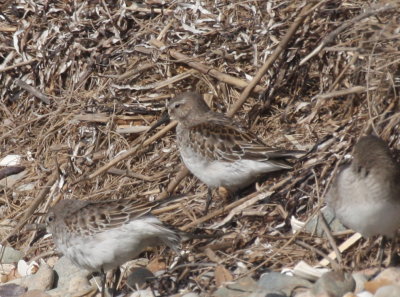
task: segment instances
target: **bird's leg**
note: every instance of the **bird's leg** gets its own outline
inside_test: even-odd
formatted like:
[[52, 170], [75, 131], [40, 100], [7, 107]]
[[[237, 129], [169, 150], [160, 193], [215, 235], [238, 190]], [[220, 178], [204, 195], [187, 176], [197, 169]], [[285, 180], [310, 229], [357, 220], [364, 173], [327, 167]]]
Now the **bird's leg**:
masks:
[[120, 267], [117, 267], [115, 273], [114, 272], [114, 277], [115, 277], [113, 285], [112, 296], [114, 297], [117, 291], [117, 289], [120, 277], [121, 277], [121, 272]]
[[157, 296], [155, 291], [153, 287], [153, 285], [151, 282], [149, 286], [150, 286], [151, 293], [152, 291], [153, 296]]
[[399, 257], [397, 253], [397, 247], [398, 247], [397, 243], [397, 239], [398, 238], [395, 237], [391, 238], [391, 247], [389, 257], [388, 266], [394, 266], [392, 267], [398, 266], [399, 262]]
[[100, 271], [101, 277], [101, 283], [102, 281], [101, 288], [101, 297], [105, 297], [105, 290], [106, 278], [106, 274], [103, 269], [103, 266]]
[[384, 248], [387, 241], [387, 240], [386, 236], [382, 236], [382, 238], [378, 251], [377, 255], [377, 259], [379, 264], [379, 269], [381, 269], [383, 265]]
[[207, 196], [206, 204], [204, 212], [204, 215], [206, 215], [208, 211], [210, 205], [212, 201], [212, 189], [208, 187]]

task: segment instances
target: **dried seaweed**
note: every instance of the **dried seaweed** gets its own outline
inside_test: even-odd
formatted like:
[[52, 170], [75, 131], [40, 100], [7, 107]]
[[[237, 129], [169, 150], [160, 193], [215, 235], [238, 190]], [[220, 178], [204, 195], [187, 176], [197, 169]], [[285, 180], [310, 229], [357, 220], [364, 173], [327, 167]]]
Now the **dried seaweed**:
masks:
[[[1, 5], [0, 26], [0, 157], [15, 154], [22, 155], [26, 174], [11, 187], [2, 188], [0, 203], [1, 238], [17, 248], [27, 251], [27, 259], [32, 258], [50, 249], [44, 244], [29, 245], [33, 238], [32, 234], [21, 230], [24, 224], [41, 221], [36, 214], [45, 212], [51, 204], [62, 198], [85, 199], [111, 199], [128, 198], [145, 201], [165, 198], [172, 191], [186, 196], [157, 211], [161, 219], [182, 229], [209, 228], [217, 226], [228, 233], [210, 247], [218, 258], [219, 270], [227, 269], [237, 278], [251, 271], [259, 273], [266, 268], [292, 267], [302, 259], [315, 265], [321, 258], [318, 254], [297, 245], [290, 231], [289, 217], [294, 216], [305, 221], [313, 215], [321, 204], [334, 170], [360, 136], [373, 131], [395, 148], [399, 148], [399, 106], [400, 56], [399, 41], [400, 5], [394, 1], [377, 5], [372, 1], [322, 1], [310, 7], [299, 1], [197, 1], [132, 3], [128, 1], [28, 1], [7, 1]], [[252, 188], [241, 194], [240, 202], [217, 199], [207, 217], [203, 217], [206, 189], [197, 179], [180, 171], [181, 178], [175, 179], [181, 163], [174, 139], [173, 124], [147, 132], [163, 111], [167, 98], [186, 90], [196, 90], [202, 93], [212, 108], [221, 112], [237, 111], [235, 117], [261, 136], [270, 146], [312, 150], [305, 158], [296, 163], [293, 171], [275, 174], [260, 182], [258, 190]], [[188, 286], [193, 290], [211, 292], [217, 283], [202, 276], [217, 269], [215, 265], [200, 265], [214, 260], [197, 241], [183, 246], [192, 251], [191, 262], [200, 264], [188, 272], [180, 269], [178, 288]], [[365, 241], [361, 240], [358, 245], [342, 255], [346, 266], [366, 267], [376, 264], [373, 252], [361, 253]], [[332, 250], [326, 239], [298, 233], [302, 241], [326, 253]], [[298, 27], [282, 42], [302, 10], [305, 14]], [[266, 73], [257, 77], [258, 72], [278, 49], [279, 53], [265, 69]], [[240, 94], [254, 77], [254, 91]], [[349, 235], [335, 236], [339, 243]]]

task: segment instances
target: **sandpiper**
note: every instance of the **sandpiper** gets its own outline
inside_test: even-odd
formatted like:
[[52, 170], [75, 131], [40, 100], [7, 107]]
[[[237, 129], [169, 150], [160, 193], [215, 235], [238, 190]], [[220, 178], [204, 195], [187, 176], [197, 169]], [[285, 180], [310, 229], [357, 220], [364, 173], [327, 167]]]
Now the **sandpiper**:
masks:
[[55, 244], [60, 251], [76, 265], [92, 272], [99, 272], [103, 273], [102, 286], [102, 296], [104, 296], [105, 282], [105, 271], [111, 270], [124, 263], [137, 257], [146, 247], [164, 245], [176, 250], [180, 242], [180, 233], [162, 223], [159, 219], [150, 214], [151, 207], [139, 207], [130, 200], [94, 201], [62, 200], [48, 211], [45, 220], [47, 231], [52, 234]]
[[369, 135], [361, 138], [354, 148], [353, 153], [353, 158], [352, 163], [342, 166], [327, 194], [327, 204], [334, 212], [336, 216], [346, 227], [350, 228], [366, 237], [377, 235], [383, 236], [377, 258], [380, 266], [382, 265], [383, 257], [383, 246], [387, 238], [391, 238], [391, 253], [388, 259], [390, 265], [394, 259], [396, 247], [395, 234], [400, 225], [400, 166], [392, 156], [387, 144], [381, 139], [373, 135]]
[[303, 151], [283, 150], [270, 148], [254, 134], [224, 115], [211, 111], [199, 93], [187, 92], [177, 96], [168, 103], [168, 110], [170, 118], [179, 121], [176, 130], [177, 142], [182, 160], [188, 169], [198, 178], [208, 186], [208, 197], [206, 205], [206, 211], [211, 200], [211, 190], [221, 186], [232, 193], [251, 184], [265, 173], [293, 168], [285, 159], [292, 158], [304, 153]]
[[369, 135], [361, 138], [354, 148], [353, 155], [353, 159], [351, 163], [341, 168], [327, 194], [327, 203], [334, 211], [338, 219], [346, 226], [362, 234], [363, 236], [368, 237], [375, 235], [384, 235], [388, 237], [393, 237], [400, 226], [400, 166], [392, 156], [387, 144], [379, 138], [373, 135]]

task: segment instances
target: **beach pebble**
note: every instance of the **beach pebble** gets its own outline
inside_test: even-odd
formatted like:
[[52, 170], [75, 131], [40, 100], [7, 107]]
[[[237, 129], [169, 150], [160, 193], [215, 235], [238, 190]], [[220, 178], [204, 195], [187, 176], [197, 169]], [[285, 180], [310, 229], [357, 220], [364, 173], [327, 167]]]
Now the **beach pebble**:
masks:
[[141, 288], [145, 285], [147, 281], [152, 279], [155, 277], [153, 273], [147, 269], [145, 268], [140, 267], [137, 267], [133, 268], [127, 279], [127, 285], [132, 288], [136, 290], [136, 287]]
[[68, 279], [72, 276], [77, 274], [81, 274], [87, 276], [90, 274], [89, 272], [76, 266], [67, 258], [63, 256], [55, 263], [54, 268], [59, 278], [58, 284], [59, 283]]
[[363, 291], [365, 287], [365, 283], [368, 281], [367, 277], [363, 274], [359, 272], [357, 272], [352, 274], [354, 281], [355, 279], [356, 286], [354, 292], [356, 293], [361, 292]]
[[[327, 207], [324, 207], [321, 211], [321, 212], [324, 217], [326, 222], [330, 228], [331, 232], [336, 232], [343, 231], [347, 229], [341, 223], [335, 216], [335, 215], [331, 208]], [[319, 237], [326, 237], [325, 232], [320, 221], [320, 217], [317, 215], [313, 217], [305, 224], [304, 230], [307, 234], [308, 233], [315, 235]]]
[[[245, 277], [240, 279], [235, 282], [225, 286], [219, 288], [213, 295], [215, 297], [227, 297], [225, 296], [234, 297], [248, 297], [257, 290], [257, 282], [250, 277]], [[254, 297], [256, 296], [251, 296]]]
[[389, 286], [384, 286], [379, 288], [376, 292], [374, 296], [375, 297], [399, 297], [400, 295], [400, 286], [398, 285], [387, 285]]
[[40, 290], [45, 291], [53, 287], [54, 279], [55, 275], [54, 272], [47, 264], [43, 263], [44, 264], [40, 265], [39, 270], [34, 274], [19, 278], [13, 280], [8, 283], [11, 283], [16, 284], [24, 287], [28, 289], [29, 290]]
[[315, 297], [315, 295], [310, 291], [312, 290], [305, 290], [307, 291], [300, 292], [295, 294], [294, 297]]
[[26, 289], [26, 288], [23, 287], [16, 284], [6, 283], [8, 284], [1, 285], [0, 288], [0, 296], [5, 297], [18, 297], [25, 293]]
[[50, 295], [49, 295], [44, 292], [40, 290], [31, 290], [33, 291], [29, 291], [20, 296], [21, 297], [50, 297]]
[[154, 297], [154, 295], [150, 288], [149, 288], [145, 290], [140, 290], [136, 291], [129, 295], [127, 296], [132, 297]]
[[23, 255], [23, 253], [8, 246], [4, 247], [3, 248], [0, 244], [0, 248], [4, 249], [2, 251], [1, 263], [4, 264], [10, 264], [15, 263], [22, 259]]
[[311, 288], [312, 283], [304, 279], [275, 272], [267, 272], [269, 273], [264, 273], [261, 277], [258, 282], [258, 286], [264, 289], [268, 292], [273, 293], [277, 293], [290, 296], [294, 294], [296, 289], [300, 289], [305, 290], [303, 289]]
[[91, 285], [88, 279], [89, 272], [74, 265], [67, 257], [62, 257], [55, 263], [54, 268], [55, 272], [57, 273], [58, 279], [55, 289], [50, 290], [45, 293], [55, 297], [64, 296], [66, 297], [80, 294], [83, 296], [85, 292], [90, 292], [98, 289]]
[[331, 271], [324, 274], [321, 278], [317, 280], [312, 289], [312, 293], [317, 296], [341, 297], [348, 292], [354, 292], [356, 284], [354, 279], [350, 274], [337, 271]]
[[357, 292], [356, 297], [373, 297], [373, 294], [367, 291], [363, 291], [358, 293]]
[[200, 296], [196, 293], [192, 292], [188, 293], [187, 293], [182, 296], [183, 297], [198, 297]]
[[380, 273], [372, 280], [365, 283], [365, 290], [370, 291], [368, 292], [374, 293], [380, 288], [384, 286], [391, 285], [400, 285], [400, 268], [391, 267], [384, 270]]

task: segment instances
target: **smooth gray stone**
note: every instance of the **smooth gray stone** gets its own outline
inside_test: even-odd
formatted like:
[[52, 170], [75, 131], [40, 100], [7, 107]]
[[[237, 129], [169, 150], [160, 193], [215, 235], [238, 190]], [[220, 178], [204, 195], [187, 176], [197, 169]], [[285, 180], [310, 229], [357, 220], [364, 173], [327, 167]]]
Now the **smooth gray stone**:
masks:
[[3, 297], [18, 297], [25, 293], [26, 289], [26, 288], [23, 287], [16, 284], [12, 284], [8, 283], [0, 286], [0, 296]]
[[[339, 220], [335, 218], [335, 215], [332, 209], [328, 207], [321, 208], [321, 212], [325, 219], [332, 232], [336, 232], [343, 231], [347, 230], [347, 228], [343, 226]], [[311, 234], [315, 235], [319, 237], [326, 237], [325, 233], [322, 227], [322, 224], [318, 215], [315, 215], [306, 225], [304, 228], [304, 231]]]
[[4, 249], [4, 253], [2, 254], [1, 261], [0, 263], [5, 264], [10, 264], [15, 263], [22, 259], [23, 255], [23, 253], [8, 246], [4, 247], [1, 247], [0, 245], [0, 249]]
[[247, 297], [257, 289], [257, 282], [250, 277], [244, 277], [231, 284], [227, 284], [223, 287], [219, 288], [212, 296], [217, 297]]
[[356, 283], [356, 286], [354, 292], [356, 293], [360, 292], [364, 290], [365, 283], [368, 281], [367, 277], [363, 274], [359, 272], [355, 272], [357, 273], [353, 273], [352, 275]]
[[40, 264], [39, 270], [34, 274], [15, 279], [7, 283], [11, 283], [19, 285], [28, 289], [29, 290], [40, 290], [45, 291], [53, 287], [54, 282], [55, 274], [53, 270], [46, 264], [42, 264], [41, 266]]
[[152, 272], [145, 268], [139, 267], [135, 267], [129, 275], [127, 279], [127, 282], [128, 286], [134, 289], [137, 287], [141, 288], [144, 284], [145, 285], [148, 280], [154, 279], [155, 276]]
[[43, 291], [39, 290], [32, 290], [30, 291], [29, 291], [20, 296], [21, 297], [51, 297], [51, 296], [47, 294]]
[[[286, 276], [279, 273], [274, 272], [270, 272], [263, 275], [258, 282], [254, 281], [251, 277], [247, 277], [240, 279], [234, 283], [228, 284], [221, 288], [216, 291], [213, 296], [216, 297], [227, 297], [225, 296], [234, 297], [288, 297], [293, 288], [293, 286], [301, 286], [305, 285], [310, 286], [312, 284], [305, 280], [299, 278]], [[287, 291], [289, 294], [286, 294]]]
[[384, 286], [379, 288], [375, 293], [374, 297], [399, 297], [400, 295], [400, 286], [398, 285], [387, 285], [389, 286]]
[[56, 284], [56, 288], [45, 292], [52, 296], [58, 296], [67, 297], [76, 295], [79, 292], [83, 292], [90, 291], [92, 288], [88, 280], [88, 277], [91, 273], [88, 271], [78, 267], [72, 263], [69, 259], [64, 256], [58, 260], [54, 266], [54, 269], [57, 274], [58, 278]]
[[259, 290], [255, 292], [249, 297], [288, 297], [290, 296], [280, 293], [272, 293], [265, 290]]
[[258, 282], [258, 287], [262, 288], [266, 290], [271, 293], [280, 294], [288, 296], [291, 296], [294, 290], [302, 288], [312, 288], [312, 283], [300, 277], [290, 276], [276, 272], [269, 272], [263, 274]]
[[57, 273], [59, 277], [60, 278], [64, 277], [68, 277], [77, 273], [84, 273], [88, 276], [90, 273], [87, 271], [73, 264], [69, 259], [64, 256], [62, 256], [56, 263], [54, 266], [54, 269]]
[[329, 271], [321, 276], [314, 285], [312, 289], [312, 292], [314, 295], [325, 294], [331, 297], [341, 297], [345, 294], [349, 292], [354, 292], [356, 285], [355, 281], [351, 274], [347, 273], [344, 273], [340, 271]]
[[91, 273], [86, 270], [80, 268], [72, 263], [69, 259], [64, 256], [58, 260], [54, 266], [54, 269], [57, 274], [58, 278], [57, 287], [68, 287], [70, 282], [71, 278], [75, 277], [80, 276], [83, 278], [87, 278], [90, 274]]
[[196, 293], [192, 292], [188, 293], [187, 293], [181, 297], [198, 297], [200, 296]]

